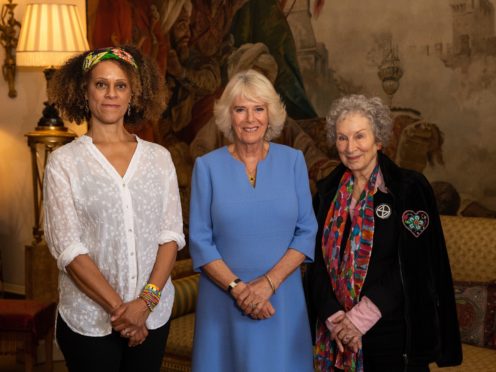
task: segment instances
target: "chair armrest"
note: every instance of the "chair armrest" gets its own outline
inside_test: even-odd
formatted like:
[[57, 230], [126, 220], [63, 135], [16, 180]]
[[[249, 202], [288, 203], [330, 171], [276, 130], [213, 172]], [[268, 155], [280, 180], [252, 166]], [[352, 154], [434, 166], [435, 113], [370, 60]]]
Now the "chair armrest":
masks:
[[194, 312], [196, 307], [196, 301], [198, 293], [198, 288], [199, 274], [195, 274], [178, 279], [172, 280], [175, 290], [174, 302], [172, 310], [171, 319], [179, 317], [186, 314]]

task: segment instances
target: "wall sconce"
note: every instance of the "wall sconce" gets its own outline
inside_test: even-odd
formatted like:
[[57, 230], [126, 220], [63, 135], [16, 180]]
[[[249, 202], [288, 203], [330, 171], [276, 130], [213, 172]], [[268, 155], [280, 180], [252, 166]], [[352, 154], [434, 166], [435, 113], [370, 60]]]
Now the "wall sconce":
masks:
[[21, 23], [16, 20], [14, 14], [14, 8], [18, 5], [11, 2], [13, 0], [8, 0], [8, 4], [3, 4], [1, 9], [0, 26], [0, 42], [5, 50], [5, 59], [2, 68], [2, 73], [4, 78], [7, 82], [9, 88], [8, 95], [11, 99], [17, 97], [17, 92], [15, 88], [16, 64], [16, 49]]

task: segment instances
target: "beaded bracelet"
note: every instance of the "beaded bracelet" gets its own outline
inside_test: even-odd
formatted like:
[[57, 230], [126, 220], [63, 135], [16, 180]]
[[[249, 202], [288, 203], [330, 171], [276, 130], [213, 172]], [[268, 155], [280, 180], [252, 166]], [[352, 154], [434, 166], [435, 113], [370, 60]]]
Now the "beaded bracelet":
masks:
[[150, 312], [152, 312], [159, 302], [160, 301], [161, 293], [160, 289], [155, 285], [150, 283], [148, 283], [143, 289], [139, 297], [140, 298], [145, 302], [147, 307]]

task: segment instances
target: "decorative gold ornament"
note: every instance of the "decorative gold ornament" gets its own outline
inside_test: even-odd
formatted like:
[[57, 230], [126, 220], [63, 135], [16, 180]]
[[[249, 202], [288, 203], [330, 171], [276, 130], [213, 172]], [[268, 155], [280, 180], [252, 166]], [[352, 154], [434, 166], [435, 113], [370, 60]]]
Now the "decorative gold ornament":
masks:
[[394, 94], [395, 94], [399, 87], [399, 82], [403, 74], [398, 53], [398, 48], [393, 46], [391, 42], [384, 52], [384, 57], [382, 62], [379, 68], [378, 75], [382, 82], [383, 89], [388, 96], [389, 100], [389, 104], [391, 107]]
[[17, 92], [15, 88], [16, 64], [16, 50], [21, 23], [15, 19], [14, 12], [14, 8], [18, 5], [11, 2], [13, 0], [8, 0], [8, 3], [2, 5], [0, 20], [0, 42], [5, 50], [5, 59], [2, 68], [2, 73], [4, 78], [7, 82], [9, 87], [8, 95], [11, 99], [17, 97]]

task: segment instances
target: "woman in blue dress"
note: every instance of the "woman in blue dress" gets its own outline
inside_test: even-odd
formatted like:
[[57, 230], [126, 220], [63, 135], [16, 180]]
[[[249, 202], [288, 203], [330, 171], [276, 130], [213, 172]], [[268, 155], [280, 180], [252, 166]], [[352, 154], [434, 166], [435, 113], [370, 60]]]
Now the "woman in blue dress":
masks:
[[190, 211], [190, 250], [195, 269], [201, 272], [197, 307], [193, 357], [193, 371], [240, 372], [259, 371], [298, 372], [313, 371], [311, 338], [301, 279], [300, 264], [312, 260], [316, 231], [316, 222], [312, 207], [307, 171], [302, 153], [291, 148], [268, 142], [280, 134], [286, 115], [284, 106], [269, 80], [255, 70], [247, 70], [233, 76], [214, 108], [216, 123], [223, 134], [233, 143], [198, 158], [194, 166]]

